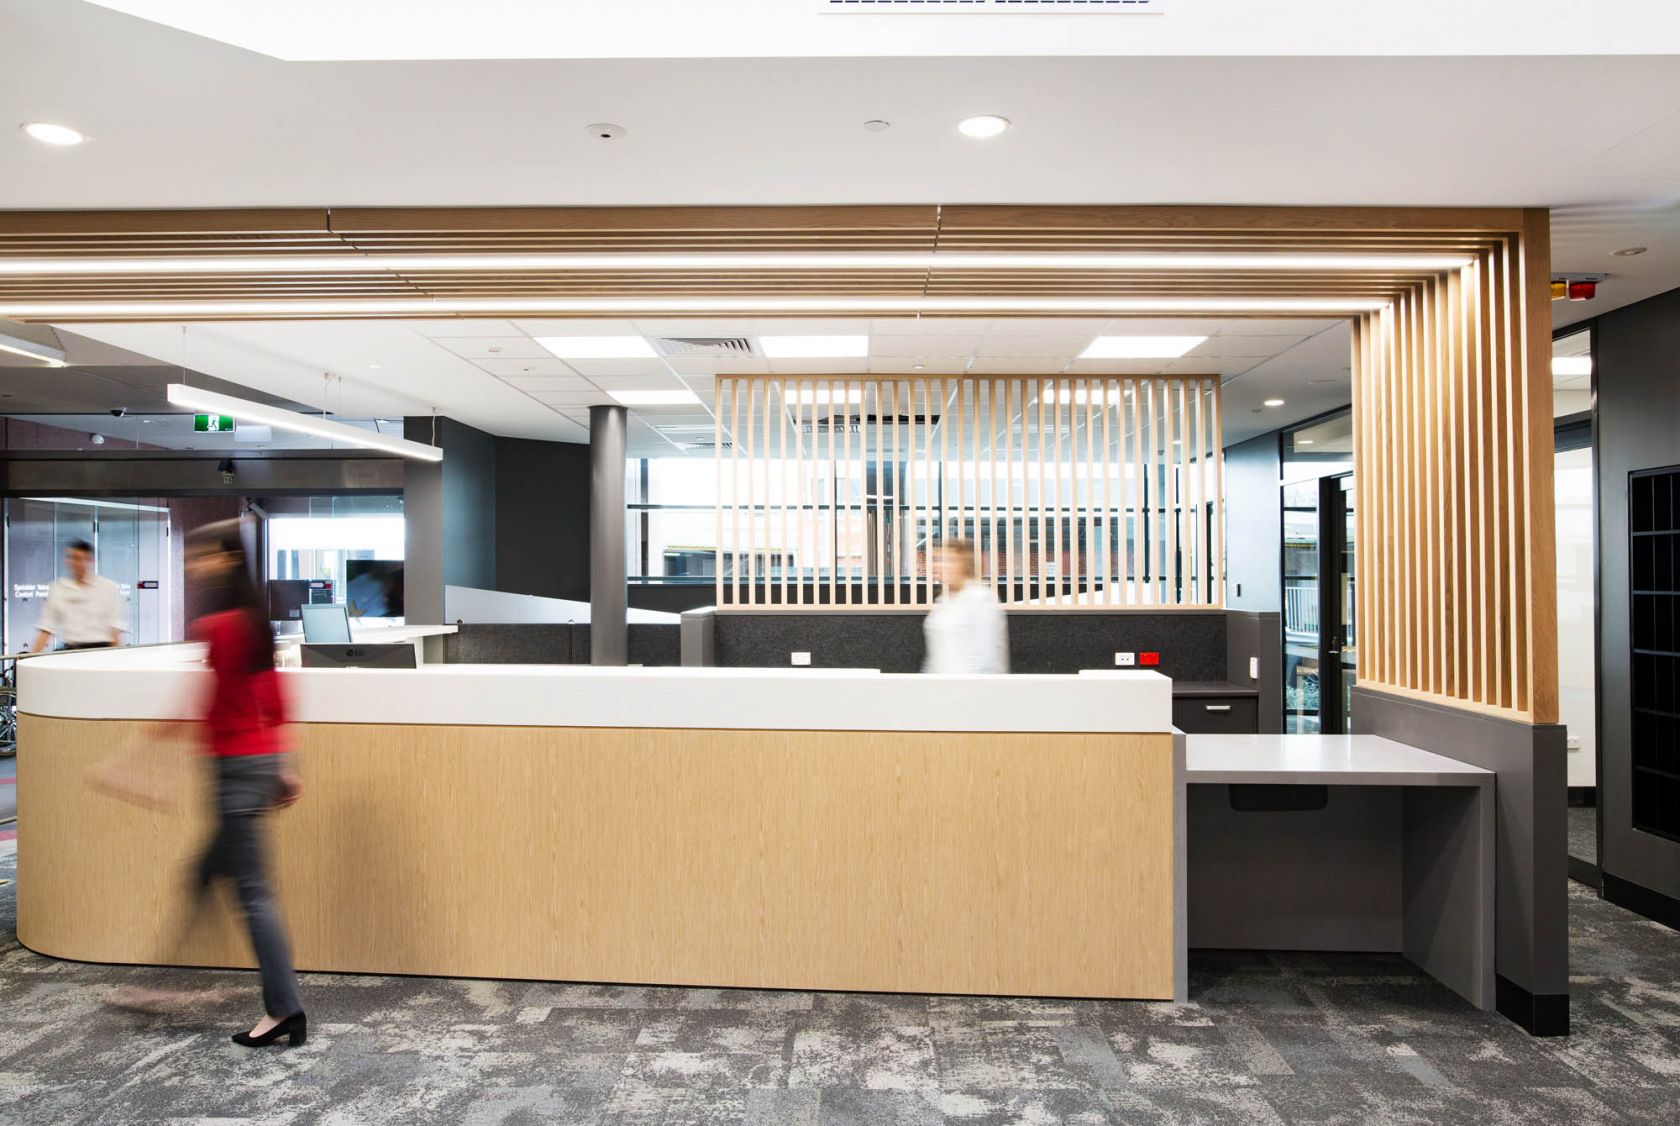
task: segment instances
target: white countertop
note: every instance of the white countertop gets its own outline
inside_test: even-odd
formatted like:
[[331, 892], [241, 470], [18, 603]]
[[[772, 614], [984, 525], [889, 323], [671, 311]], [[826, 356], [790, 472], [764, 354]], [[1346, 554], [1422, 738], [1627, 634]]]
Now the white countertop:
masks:
[[[438, 664], [411, 670], [282, 668], [297, 721], [339, 723], [729, 729], [1055, 732], [1171, 732], [1171, 680], [1149, 670], [1096, 671], [1066, 676], [982, 676], [886, 674], [872, 670], [595, 667], [591, 666]], [[182, 719], [191, 716], [208, 680], [199, 645], [177, 645], [54, 654], [20, 662], [19, 710], [29, 715], [95, 719]]]
[[1458, 760], [1373, 735], [1194, 734], [1186, 737], [1186, 782], [1191, 783], [1239, 783], [1433, 786], [1492, 785], [1495, 773]]

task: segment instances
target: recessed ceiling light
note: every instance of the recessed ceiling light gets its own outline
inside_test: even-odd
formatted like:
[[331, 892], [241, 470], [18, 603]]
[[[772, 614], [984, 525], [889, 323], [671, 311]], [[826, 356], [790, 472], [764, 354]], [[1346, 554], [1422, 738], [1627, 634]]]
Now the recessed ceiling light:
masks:
[[926, 365], [922, 363], [916, 363], [912, 365], [912, 370], [925, 370]]
[[1179, 358], [1208, 338], [1204, 336], [1097, 336], [1077, 358], [1084, 359], [1158, 359]]
[[700, 403], [699, 397], [689, 390], [625, 390], [609, 391], [608, 394], [621, 405], [636, 406], [695, 405]]
[[1648, 248], [1639, 246], [1620, 249], [1613, 252], [1613, 256], [1624, 257], [1628, 257], [1637, 256], [1646, 253]]
[[1554, 357], [1551, 362], [1551, 370], [1554, 377], [1569, 377], [1590, 376], [1593, 372], [1593, 361], [1590, 355], [1581, 356], [1562, 356]]
[[864, 335], [814, 335], [810, 336], [759, 336], [759, 342], [764, 355], [773, 359], [796, 358], [848, 358], [865, 357], [868, 353], [868, 337]]
[[583, 336], [579, 337], [535, 337], [539, 344], [556, 357], [566, 359], [656, 358], [657, 354], [650, 343], [641, 336]]
[[1009, 119], [996, 115], [977, 115], [962, 120], [958, 125], [959, 132], [968, 137], [978, 139], [986, 139], [998, 136], [1011, 127]]
[[628, 131], [623, 126], [613, 123], [601, 122], [591, 124], [585, 127], [586, 134], [598, 140], [610, 141], [624, 138]]
[[1295, 445], [1299, 447], [1310, 446], [1315, 444], [1313, 439], [1298, 438], [1294, 442]]
[[871, 119], [863, 123], [863, 128], [868, 131], [875, 132], [881, 132], [890, 129], [891, 123], [883, 119]]
[[1272, 408], [1280, 407], [1286, 404], [1284, 399], [1269, 399], [1264, 401], [1264, 406]]
[[382, 370], [382, 365], [377, 363], [373, 363], [368, 365], [369, 369], [374, 370]]
[[80, 131], [64, 125], [44, 122], [28, 122], [21, 126], [23, 131], [32, 138], [43, 143], [56, 146], [73, 146], [83, 143], [86, 138]]

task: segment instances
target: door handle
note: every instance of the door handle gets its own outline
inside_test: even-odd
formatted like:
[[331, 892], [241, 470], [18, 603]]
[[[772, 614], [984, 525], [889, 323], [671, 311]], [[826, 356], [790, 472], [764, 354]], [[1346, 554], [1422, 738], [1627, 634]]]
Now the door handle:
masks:
[[1232, 706], [1228, 704], [1222, 704], [1218, 705], [1212, 704], [1205, 705], [1205, 710], [1209, 712], [1227, 712], [1231, 711]]

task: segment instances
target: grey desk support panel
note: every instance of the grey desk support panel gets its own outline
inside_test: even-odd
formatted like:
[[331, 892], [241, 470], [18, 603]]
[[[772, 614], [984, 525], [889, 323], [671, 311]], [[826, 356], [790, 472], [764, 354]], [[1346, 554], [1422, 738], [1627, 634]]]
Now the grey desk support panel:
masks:
[[1332, 785], [1325, 809], [1304, 811], [1238, 811], [1231, 808], [1228, 784], [1194, 780], [1188, 788], [1189, 939], [1194, 948], [1391, 952], [1402, 951], [1402, 890], [1401, 799], [1398, 787]]
[[1493, 771], [1496, 775], [1495, 809], [1496, 962], [1500, 1011], [1535, 1035], [1564, 1035], [1568, 1029], [1566, 744], [1563, 726], [1535, 725], [1357, 687], [1353, 688], [1352, 721], [1355, 732], [1377, 734]]
[[1173, 756], [1174, 940], [1174, 1000], [1178, 1003], [1187, 1003], [1189, 999], [1188, 970], [1189, 931], [1188, 926], [1188, 820], [1186, 772], [1187, 766], [1187, 735], [1175, 728], [1173, 734]]
[[680, 619], [680, 649], [681, 665], [687, 667], [709, 667], [715, 665], [715, 632], [716, 610], [712, 607], [682, 612]]
[[1475, 786], [1406, 787], [1401, 793], [1402, 847], [1402, 951], [1407, 958], [1483, 1009], [1493, 1009], [1496, 1001], [1495, 944], [1495, 911], [1487, 908], [1495, 899], [1495, 787], [1492, 783]]

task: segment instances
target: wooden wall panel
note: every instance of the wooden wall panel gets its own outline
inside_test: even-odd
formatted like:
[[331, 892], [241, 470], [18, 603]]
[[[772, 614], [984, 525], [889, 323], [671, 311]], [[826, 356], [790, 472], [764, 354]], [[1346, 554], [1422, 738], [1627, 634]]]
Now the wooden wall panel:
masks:
[[[718, 376], [714, 404], [721, 439], [715, 454], [720, 491], [716, 564], [718, 606], [791, 607], [825, 599], [861, 610], [931, 606], [940, 588], [930, 560], [942, 544], [964, 538], [973, 544], [975, 574], [997, 586], [1004, 600], [1022, 608], [1217, 607], [1223, 603], [1223, 556], [1216, 530], [1223, 526], [1219, 379], [1211, 376], [1138, 377], [1102, 376], [850, 377]], [[855, 385], [863, 389], [856, 398], [834, 389]]]
[[1552, 723], [1557, 715], [1548, 241], [1545, 212], [1529, 212], [1518, 228], [1497, 237], [1464, 268], [1410, 285], [1389, 307], [1356, 319], [1353, 346], [1358, 589], [1359, 681], [1366, 686]]

